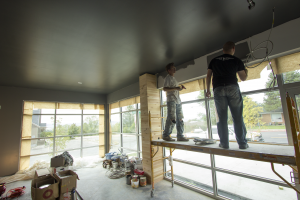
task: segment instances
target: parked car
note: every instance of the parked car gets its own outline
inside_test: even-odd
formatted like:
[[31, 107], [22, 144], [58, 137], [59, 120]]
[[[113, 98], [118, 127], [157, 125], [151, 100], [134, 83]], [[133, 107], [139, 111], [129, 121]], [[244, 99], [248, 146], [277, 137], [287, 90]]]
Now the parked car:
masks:
[[[261, 133], [259, 132], [247, 131], [247, 133], [246, 137], [247, 141], [258, 142], [264, 142], [264, 140]], [[208, 138], [208, 130], [205, 131], [200, 128], [198, 129], [194, 129], [193, 133], [185, 133], [185, 136], [190, 138], [197, 137], [204, 138]], [[234, 130], [233, 125], [228, 125], [228, 128], [229, 140], [234, 141], [236, 141], [235, 133]], [[214, 125], [212, 127], [212, 133], [213, 139], [215, 139], [219, 140], [219, 136], [217, 131], [217, 127], [218, 126]]]

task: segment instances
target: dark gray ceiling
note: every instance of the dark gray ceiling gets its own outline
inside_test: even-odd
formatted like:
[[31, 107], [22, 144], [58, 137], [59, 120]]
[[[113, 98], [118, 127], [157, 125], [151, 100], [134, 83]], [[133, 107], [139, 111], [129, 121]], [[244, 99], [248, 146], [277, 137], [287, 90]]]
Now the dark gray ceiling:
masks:
[[[155, 73], [163, 71], [166, 64], [170, 62], [181, 64], [221, 48], [225, 41], [231, 40], [236, 42], [269, 29], [272, 21], [272, 8], [276, 6], [275, 19], [275, 26], [299, 17], [300, 1], [292, 0], [255, 0], [257, 6], [249, 12], [246, 0], [141, 0], [121, 0], [89, 1], [85, 0], [77, 1], [72, 0], [26, 1], [3, 1], [0, 4], [0, 85], [9, 86], [16, 86], [102, 93], [109, 93], [138, 81], [139, 75], [146, 72]], [[79, 81], [84, 83], [79, 86]]]

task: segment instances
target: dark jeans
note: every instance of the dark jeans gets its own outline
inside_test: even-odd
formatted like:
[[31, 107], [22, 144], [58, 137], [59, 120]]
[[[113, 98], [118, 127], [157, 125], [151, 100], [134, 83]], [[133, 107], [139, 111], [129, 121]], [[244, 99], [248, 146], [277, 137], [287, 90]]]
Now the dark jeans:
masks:
[[175, 124], [171, 121], [176, 119], [177, 137], [177, 138], [182, 137], [184, 137], [183, 133], [184, 131], [184, 123], [183, 121], [179, 121], [183, 119], [182, 104], [177, 104], [174, 102], [167, 102], [167, 117], [165, 125], [165, 128], [163, 132], [163, 137], [165, 137], [170, 136], [173, 130], [175, 125]]
[[241, 95], [240, 90], [238, 85], [229, 85], [227, 86], [220, 86], [214, 89], [214, 99], [217, 112], [219, 119], [217, 123], [218, 134], [220, 139], [220, 143], [225, 146], [229, 146], [228, 131], [228, 105], [232, 115], [235, 133], [236, 135], [236, 139], [239, 145], [243, 145], [247, 144], [246, 136], [247, 132], [243, 119], [243, 99]]

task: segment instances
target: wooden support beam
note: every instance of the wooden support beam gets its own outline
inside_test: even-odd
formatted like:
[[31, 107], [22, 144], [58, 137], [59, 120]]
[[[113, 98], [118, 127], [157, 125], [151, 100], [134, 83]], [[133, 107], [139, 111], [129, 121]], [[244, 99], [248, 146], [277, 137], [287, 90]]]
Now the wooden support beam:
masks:
[[[157, 118], [151, 118], [151, 127], [149, 127], [149, 110], [153, 117], [161, 117], [160, 104], [160, 96], [159, 91], [157, 88], [157, 81], [155, 75], [145, 74], [139, 77], [140, 91], [141, 115], [141, 122], [142, 144], [143, 164], [143, 168], [145, 172], [145, 176], [147, 177], [147, 182], [151, 185], [151, 176], [153, 176], [155, 184], [163, 179], [163, 175], [161, 175], [163, 172], [163, 160], [155, 162], [153, 166], [153, 175], [151, 172], [151, 155], [157, 151], [157, 147], [152, 146], [153, 152], [150, 152], [151, 146], [151, 140], [157, 140], [158, 138], [162, 138], [161, 133], [162, 128], [161, 119]], [[160, 147], [154, 159], [155, 160], [162, 158], [162, 148]], [[152, 138], [149, 136], [152, 135]]]

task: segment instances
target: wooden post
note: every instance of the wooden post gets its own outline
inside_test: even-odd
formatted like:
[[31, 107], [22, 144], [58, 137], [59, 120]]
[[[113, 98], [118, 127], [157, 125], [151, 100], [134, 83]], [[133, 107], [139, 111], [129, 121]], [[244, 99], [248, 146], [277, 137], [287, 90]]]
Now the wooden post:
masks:
[[[153, 175], [151, 169], [151, 161], [152, 153], [154, 150], [156, 153], [157, 147], [151, 146], [151, 140], [156, 140], [163, 137], [161, 132], [162, 128], [161, 122], [161, 118], [160, 103], [160, 98], [159, 91], [157, 88], [157, 79], [155, 75], [145, 74], [139, 77], [140, 93], [141, 115], [141, 123], [142, 145], [143, 169], [147, 178], [147, 182], [151, 185], [151, 175], [154, 179], [154, 183], [160, 182], [163, 178], [163, 160], [159, 161], [153, 163]], [[162, 151], [162, 147], [159, 147], [159, 150], [153, 160], [157, 160], [161, 159], [163, 155]], [[149, 119], [149, 110], [151, 113], [151, 119]], [[151, 128], [149, 125], [149, 120], [151, 120]], [[150, 151], [152, 148], [152, 152]]]

